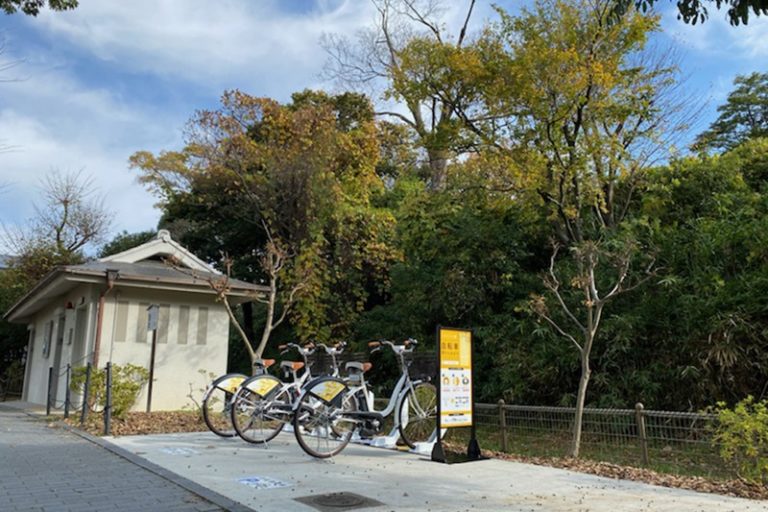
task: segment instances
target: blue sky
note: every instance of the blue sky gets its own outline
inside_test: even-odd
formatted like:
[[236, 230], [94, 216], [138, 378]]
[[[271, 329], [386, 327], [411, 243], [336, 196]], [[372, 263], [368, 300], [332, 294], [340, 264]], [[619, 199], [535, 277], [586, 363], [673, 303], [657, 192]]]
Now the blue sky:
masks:
[[[366, 0], [223, 0], [213, 3], [206, 0], [82, 0], [78, 10], [64, 13], [43, 12], [36, 18], [17, 15], [0, 17], [0, 32], [5, 44], [0, 63], [16, 64], [1, 73], [0, 94], [0, 143], [13, 146], [13, 151], [0, 153], [0, 183], [9, 184], [0, 194], [0, 222], [7, 226], [21, 226], [32, 215], [41, 177], [51, 169], [80, 170], [92, 177], [116, 215], [112, 231], [154, 229], [160, 214], [153, 206], [155, 199], [136, 182], [136, 172], [128, 169], [127, 158], [137, 150], [177, 149], [181, 146], [183, 125], [196, 109], [214, 107], [223, 89], [238, 88], [255, 95], [287, 100], [292, 92], [309, 87], [333, 90], [334, 85], [319, 78], [326, 57], [318, 42], [323, 33], [351, 34], [373, 22], [374, 12]], [[768, 18], [756, 19], [746, 27], [729, 27], [722, 12], [712, 11], [710, 21], [692, 28], [675, 19], [673, 3], [660, 2], [663, 32], [655, 37], [660, 46], [672, 48], [680, 54], [686, 90], [707, 107], [691, 135], [705, 128], [716, 114], [715, 107], [725, 99], [735, 75], [768, 69]], [[446, 24], [456, 30], [463, 14], [460, 2], [447, 2]], [[473, 26], [492, 16], [490, 2], [479, 0]]]

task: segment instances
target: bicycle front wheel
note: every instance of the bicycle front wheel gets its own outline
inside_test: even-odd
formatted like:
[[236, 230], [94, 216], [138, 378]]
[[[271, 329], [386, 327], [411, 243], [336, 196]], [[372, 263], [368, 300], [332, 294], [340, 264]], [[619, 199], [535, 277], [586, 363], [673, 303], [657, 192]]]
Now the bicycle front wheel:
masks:
[[420, 383], [408, 391], [402, 399], [398, 419], [398, 427], [402, 440], [411, 448], [416, 448], [416, 443], [427, 442], [436, 428], [437, 396], [435, 385], [427, 383]]
[[204, 421], [211, 432], [222, 437], [233, 437], [235, 433], [230, 417], [230, 401], [239, 386], [247, 377], [241, 374], [228, 374], [214, 380], [209, 386], [203, 397], [201, 408]]
[[349, 393], [344, 383], [336, 379], [326, 379], [310, 385], [303, 394], [294, 412], [293, 423], [294, 432], [298, 443], [307, 454], [317, 458], [329, 458], [341, 452], [349, 442], [357, 426], [356, 420], [345, 414], [357, 411], [356, 397]]
[[290, 419], [292, 403], [290, 391], [282, 387], [282, 383], [273, 376], [261, 375], [250, 379], [243, 383], [231, 400], [231, 421], [237, 435], [247, 442], [258, 444], [270, 441], [282, 431], [284, 425]]

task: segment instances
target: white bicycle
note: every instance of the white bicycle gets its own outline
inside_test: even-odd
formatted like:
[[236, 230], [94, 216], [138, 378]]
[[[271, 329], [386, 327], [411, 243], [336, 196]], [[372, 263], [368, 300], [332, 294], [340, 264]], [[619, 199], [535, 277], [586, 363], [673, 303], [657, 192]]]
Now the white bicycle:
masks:
[[344, 449], [356, 431], [364, 436], [377, 434], [382, 430], [385, 418], [394, 414], [395, 423], [403, 442], [413, 449], [418, 442], [427, 442], [434, 434], [437, 408], [437, 396], [435, 387], [427, 381], [411, 378], [407, 357], [417, 345], [417, 340], [408, 339], [401, 346], [388, 341], [371, 342], [372, 353], [387, 345], [392, 349], [400, 364], [401, 374], [385, 408], [377, 411], [371, 405], [364, 376], [365, 372], [371, 367], [370, 363], [347, 362], [346, 367], [350, 374], [347, 380], [331, 376], [314, 379], [306, 385], [294, 407], [293, 423], [296, 439], [304, 451], [313, 457], [326, 458], [336, 455]]
[[333, 375], [338, 375], [337, 356], [343, 352], [345, 344], [341, 343], [332, 348], [322, 344], [309, 344], [303, 347], [297, 344], [290, 343], [279, 347], [282, 354], [291, 349], [296, 349], [304, 361], [283, 361], [280, 365], [285, 377], [284, 381], [268, 374], [257, 375], [243, 382], [231, 399], [230, 411], [232, 424], [237, 435], [247, 442], [261, 444], [274, 439], [292, 419], [294, 401], [300, 396], [302, 387], [311, 380], [311, 370], [308, 358], [317, 348], [321, 348], [331, 357], [332, 363]]

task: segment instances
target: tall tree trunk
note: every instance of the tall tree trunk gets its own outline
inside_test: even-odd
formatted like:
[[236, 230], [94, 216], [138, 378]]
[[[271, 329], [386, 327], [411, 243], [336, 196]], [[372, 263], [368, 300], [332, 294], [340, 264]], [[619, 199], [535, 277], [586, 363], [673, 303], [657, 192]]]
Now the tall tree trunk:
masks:
[[583, 414], [586, 394], [591, 373], [589, 362], [589, 353], [584, 350], [581, 354], [581, 375], [578, 389], [574, 422], [572, 443], [571, 450], [571, 456], [575, 458], [579, 457], [582, 430]]
[[261, 339], [258, 346], [255, 351], [255, 358], [261, 358], [268, 342], [270, 336], [275, 326], [274, 321], [275, 308], [277, 299], [277, 279], [273, 274], [270, 278], [270, 287], [269, 296], [267, 304], [267, 310], [264, 327]]
[[255, 334], [253, 326], [253, 302], [245, 302], [241, 304], [243, 319], [243, 329], [246, 335], [249, 340], [255, 340]]
[[251, 345], [250, 339], [247, 336], [234, 313], [225, 294], [220, 295], [223, 306], [224, 305], [230, 319], [231, 325], [232, 323], [240, 336], [249, 355], [251, 362], [251, 366], [253, 369], [253, 365], [256, 359], [260, 357], [254, 351]]
[[450, 154], [448, 150], [440, 149], [430, 149], [427, 151], [429, 160], [430, 174], [430, 181], [429, 186], [432, 191], [441, 191], [445, 189], [447, 180], [446, 174], [448, 161]]

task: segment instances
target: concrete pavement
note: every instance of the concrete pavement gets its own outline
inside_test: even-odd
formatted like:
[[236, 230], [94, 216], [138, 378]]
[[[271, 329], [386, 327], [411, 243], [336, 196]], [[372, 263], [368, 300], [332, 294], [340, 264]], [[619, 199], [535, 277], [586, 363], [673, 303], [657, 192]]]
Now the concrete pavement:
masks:
[[204, 512], [218, 510], [303, 511], [360, 510], [369, 511], [584, 511], [605, 512], [628, 511], [719, 511], [768, 512], [768, 503], [652, 486], [641, 483], [609, 479], [552, 468], [495, 460], [452, 465], [437, 464], [413, 454], [353, 445], [332, 460], [316, 460], [304, 454], [290, 434], [282, 434], [266, 447], [247, 444], [237, 439], [223, 439], [208, 433], [173, 434], [99, 439], [48, 426], [45, 422], [0, 405], [0, 511], [70, 511], [129, 510], [146, 512], [171, 510]]
[[356, 445], [351, 445], [332, 460], [316, 460], [303, 453], [291, 434], [282, 434], [267, 447], [247, 444], [237, 439], [223, 439], [208, 433], [193, 433], [109, 438], [108, 441], [173, 472], [256, 510], [271, 511], [352, 510], [344, 507], [326, 508], [307, 505], [315, 497], [329, 493], [352, 493], [378, 501], [380, 505], [359, 509], [367, 511], [592, 511], [596, 512], [639, 511], [691, 512], [696, 511], [768, 511], [768, 503], [654, 486], [636, 482], [616, 480], [552, 468], [495, 460], [449, 465], [434, 463], [418, 455]]

